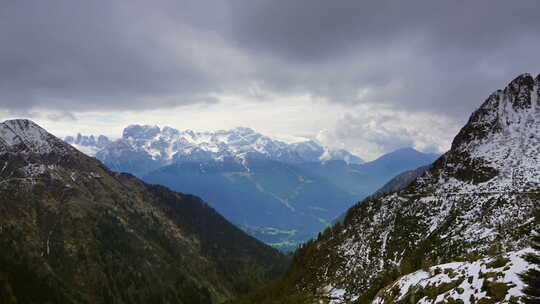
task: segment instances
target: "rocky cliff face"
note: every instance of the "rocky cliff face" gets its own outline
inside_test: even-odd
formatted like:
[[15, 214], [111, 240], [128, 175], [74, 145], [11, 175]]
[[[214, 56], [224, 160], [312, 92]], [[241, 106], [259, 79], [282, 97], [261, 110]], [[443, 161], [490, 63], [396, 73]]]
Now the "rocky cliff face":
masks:
[[316, 240], [307, 244], [296, 253], [293, 264], [283, 281], [295, 292], [333, 303], [368, 303], [385, 286], [402, 275], [437, 264], [466, 260], [473, 261], [481, 257], [521, 249], [527, 246], [527, 238], [533, 226], [533, 210], [539, 207], [540, 197], [539, 161], [540, 145], [540, 76], [534, 78], [530, 75], [524, 74], [515, 79], [503, 90], [499, 90], [492, 94], [472, 116], [454, 140], [451, 150], [438, 159], [424, 174], [406, 188], [395, 193], [368, 199], [349, 210], [343, 224], [339, 224], [328, 230]]
[[88, 157], [28, 120], [12, 120], [0, 124], [0, 249], [0, 294], [11, 303], [218, 303], [250, 290], [280, 273], [288, 260], [274, 249], [261, 243], [235, 227], [197, 197], [173, 192], [163, 187], [145, 184], [131, 175], [112, 172], [94, 158]]

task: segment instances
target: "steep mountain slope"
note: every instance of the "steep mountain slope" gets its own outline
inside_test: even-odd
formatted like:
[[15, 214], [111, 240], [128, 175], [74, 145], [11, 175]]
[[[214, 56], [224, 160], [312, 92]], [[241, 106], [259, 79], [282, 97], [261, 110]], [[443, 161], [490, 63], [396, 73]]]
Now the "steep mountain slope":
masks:
[[142, 178], [149, 183], [162, 184], [174, 190], [192, 193], [200, 196], [228, 219], [252, 235], [265, 242], [284, 250], [292, 250], [299, 244], [311, 238], [321, 231], [348, 208], [380, 187], [396, 173], [395, 169], [387, 169], [388, 163], [399, 163], [397, 170], [404, 168], [410, 169], [435, 159], [432, 155], [418, 152], [411, 149], [404, 149], [406, 156], [399, 151], [364, 165], [350, 164], [340, 160], [294, 164], [254, 158], [245, 158], [240, 161], [233, 159], [224, 159], [219, 161], [187, 162], [167, 166], [154, 171]]
[[81, 153], [28, 120], [11, 120], [0, 124], [0, 249], [0, 287], [2, 298], [19, 303], [218, 303], [253, 289], [257, 285], [278, 275], [285, 267], [287, 259], [276, 250], [247, 235], [231, 224], [197, 197], [173, 192], [161, 186], [147, 185], [131, 175], [112, 172], [98, 161]]
[[179, 130], [168, 127], [161, 129], [156, 126], [131, 125], [125, 128], [121, 138], [99, 149], [95, 156], [113, 170], [132, 173], [141, 176], [160, 167], [171, 164], [196, 161], [200, 162], [233, 159], [240, 161], [246, 158], [277, 161], [285, 163], [294, 163], [331, 160], [337, 159], [352, 163], [363, 163], [360, 158], [344, 150], [332, 150], [322, 146], [314, 141], [308, 141], [290, 144], [265, 136], [248, 128], [238, 128], [213, 132], [197, 132], [190, 130]]
[[[249, 303], [254, 299], [259, 303], [286, 303], [293, 295], [309, 303], [316, 299], [332, 303], [369, 303], [382, 288], [401, 276], [429, 266], [450, 262], [467, 261], [473, 262], [488, 255], [502, 254], [528, 247], [527, 239], [534, 223], [533, 212], [540, 207], [540, 174], [539, 170], [540, 140], [540, 78], [524, 74], [513, 80], [507, 87], [492, 94], [472, 116], [453, 141], [451, 150], [438, 159], [422, 176], [401, 191], [380, 197], [372, 197], [350, 209], [343, 224], [339, 224], [326, 231], [316, 240], [308, 243], [296, 252], [293, 262], [286, 276], [277, 283], [238, 303]], [[497, 303], [495, 296], [490, 296], [488, 303]]]

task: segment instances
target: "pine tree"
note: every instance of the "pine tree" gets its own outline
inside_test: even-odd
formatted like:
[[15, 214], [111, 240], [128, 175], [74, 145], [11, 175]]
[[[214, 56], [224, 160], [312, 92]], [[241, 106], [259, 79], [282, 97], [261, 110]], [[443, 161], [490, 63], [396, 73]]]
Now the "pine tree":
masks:
[[[527, 255], [525, 259], [530, 263], [536, 267], [529, 270], [522, 274], [521, 278], [526, 285], [523, 291], [525, 295], [524, 296], [523, 300], [525, 304], [540, 304], [540, 233], [536, 232], [533, 232], [532, 241], [532, 248], [537, 252]], [[539, 221], [540, 217], [537, 217], [537, 224]]]

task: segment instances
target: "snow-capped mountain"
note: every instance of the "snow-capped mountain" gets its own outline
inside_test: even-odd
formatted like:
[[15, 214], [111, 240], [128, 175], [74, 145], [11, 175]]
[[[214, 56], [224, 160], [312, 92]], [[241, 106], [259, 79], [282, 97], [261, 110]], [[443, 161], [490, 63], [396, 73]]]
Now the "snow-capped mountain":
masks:
[[66, 141], [88, 153], [95, 156], [113, 169], [121, 171], [126, 171], [140, 175], [162, 166], [177, 163], [191, 161], [195, 162], [233, 160], [241, 162], [246, 159], [260, 159], [278, 161], [286, 163], [316, 162], [332, 160], [343, 160], [349, 163], [358, 164], [364, 162], [360, 158], [344, 150], [333, 150], [325, 147], [314, 141], [308, 141], [290, 144], [263, 135], [251, 129], [241, 127], [230, 130], [222, 130], [214, 132], [198, 132], [190, 130], [178, 130], [173, 128], [144, 125], [131, 125], [124, 129], [121, 139], [109, 143], [106, 137], [100, 136], [97, 140], [92, 136], [87, 137], [81, 136], [66, 138]]
[[[494, 255], [504, 255], [527, 247], [529, 234], [534, 226], [534, 212], [539, 207], [540, 198], [540, 75], [535, 78], [528, 74], [523, 74], [512, 81], [505, 89], [494, 92], [471, 116], [468, 122], [454, 139], [451, 150], [439, 158], [427, 171], [408, 186], [397, 192], [377, 197], [371, 197], [351, 208], [343, 221], [297, 251], [290, 271], [284, 281], [284, 286], [291, 286], [290, 293], [302, 293], [334, 303], [368, 303], [384, 291], [384, 287], [402, 276], [431, 266], [460, 261], [474, 261]], [[504, 289], [498, 297], [487, 295], [489, 303], [508, 303], [510, 289]], [[511, 300], [518, 303], [520, 294]], [[456, 277], [466, 280], [461, 272]], [[408, 291], [398, 290], [404, 296]], [[410, 300], [418, 303], [421, 298]], [[479, 295], [477, 291], [465, 291]], [[442, 286], [442, 280], [435, 287]]]
[[515, 79], [503, 90], [498, 90], [489, 96], [482, 106], [473, 113], [465, 127], [456, 136], [452, 144], [451, 152], [445, 154], [437, 163], [437, 167], [433, 170], [419, 184], [436, 188], [437, 193], [458, 192], [462, 193], [470, 191], [481, 192], [525, 192], [531, 189], [537, 189], [540, 179], [540, 77], [534, 78], [528, 73]]

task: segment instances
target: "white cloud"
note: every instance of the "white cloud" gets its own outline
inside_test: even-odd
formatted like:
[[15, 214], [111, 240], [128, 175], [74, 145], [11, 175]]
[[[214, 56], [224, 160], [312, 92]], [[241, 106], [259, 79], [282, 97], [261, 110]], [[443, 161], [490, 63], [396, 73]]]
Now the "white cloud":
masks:
[[318, 140], [329, 146], [345, 148], [367, 160], [371, 160], [385, 153], [404, 147], [413, 147], [418, 150], [428, 152], [444, 152], [450, 148], [451, 141], [459, 130], [461, 123], [449, 119], [443, 116], [417, 112], [397, 111], [392, 108], [374, 105], [361, 105], [355, 107], [352, 111], [342, 116], [333, 127], [320, 131], [317, 136]]

